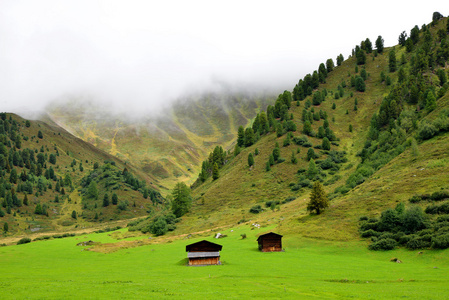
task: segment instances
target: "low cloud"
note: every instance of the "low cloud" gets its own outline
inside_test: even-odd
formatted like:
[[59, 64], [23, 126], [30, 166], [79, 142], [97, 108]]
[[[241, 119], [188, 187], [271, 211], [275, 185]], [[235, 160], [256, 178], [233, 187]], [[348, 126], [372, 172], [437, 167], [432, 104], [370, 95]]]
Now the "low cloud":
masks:
[[0, 2], [0, 94], [2, 111], [43, 110], [50, 102], [81, 97], [108, 104], [120, 111], [141, 112], [157, 111], [172, 101], [192, 92], [227, 88], [267, 89], [278, 90], [291, 89], [300, 78], [316, 69], [320, 63], [343, 53], [346, 58], [356, 44], [368, 37], [373, 41], [381, 34], [388, 46], [396, 44], [398, 35], [405, 29], [408, 33], [412, 26], [430, 22], [432, 13], [437, 7], [413, 7], [407, 1], [377, 2], [369, 8], [359, 8], [359, 2], [327, 1], [311, 4], [295, 1], [266, 2], [262, 1], [228, 1], [220, 3], [213, 1], [115, 1], [7, 1]]

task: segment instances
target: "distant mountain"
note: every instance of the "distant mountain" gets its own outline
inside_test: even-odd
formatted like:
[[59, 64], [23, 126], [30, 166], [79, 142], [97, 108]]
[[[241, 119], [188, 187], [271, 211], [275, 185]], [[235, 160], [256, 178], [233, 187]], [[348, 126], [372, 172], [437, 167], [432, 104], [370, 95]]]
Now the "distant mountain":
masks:
[[207, 93], [175, 101], [170, 107], [154, 116], [138, 117], [117, 114], [105, 107], [83, 99], [71, 99], [66, 102], [60, 101], [49, 106], [48, 115], [50, 119], [73, 134], [99, 148], [123, 160], [140, 167], [148, 174], [155, 177], [165, 187], [170, 188], [178, 181], [193, 183], [201, 166], [201, 162], [216, 145], [220, 145], [227, 149], [231, 149], [239, 126], [246, 126], [258, 112], [265, 109], [275, 99], [274, 95], [263, 93]]

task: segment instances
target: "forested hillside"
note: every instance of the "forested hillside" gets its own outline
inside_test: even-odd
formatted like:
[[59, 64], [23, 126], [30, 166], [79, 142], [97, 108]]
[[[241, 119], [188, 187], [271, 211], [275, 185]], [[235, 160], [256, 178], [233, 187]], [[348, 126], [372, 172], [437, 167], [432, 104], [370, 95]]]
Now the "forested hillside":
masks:
[[26, 120], [12, 114], [0, 113], [0, 219], [5, 234], [41, 232], [52, 230], [70, 230], [76, 228], [90, 227], [95, 224], [146, 215], [164, 202], [163, 198], [151, 183], [150, 178], [137, 169], [77, 138], [57, 126], [51, 126], [45, 123]]
[[[449, 189], [449, 183], [445, 177], [447, 151], [439, 151], [447, 147], [446, 133], [449, 129], [447, 66], [449, 57], [448, 20], [436, 12], [431, 23], [398, 34], [398, 45], [385, 48], [382, 36], [362, 41], [355, 46], [350, 57], [345, 59], [342, 54], [324, 62], [314, 71], [298, 81], [291, 91], [280, 94], [275, 103], [259, 114], [248, 128], [239, 128], [235, 147], [231, 153], [217, 147], [203, 163], [198, 179], [193, 186], [194, 202], [191, 219], [187, 222], [186, 228], [197, 226], [215, 226], [224, 222], [235, 223], [258, 220], [262, 222], [274, 223], [284, 232], [298, 231], [307, 236], [337, 239], [358, 239], [358, 219], [363, 216], [377, 216], [383, 210], [404, 201], [407, 208], [414, 205], [407, 201], [415, 194], [431, 193], [439, 189]], [[317, 180], [324, 186], [330, 200], [330, 207], [320, 216], [309, 215], [306, 209], [311, 186]]]

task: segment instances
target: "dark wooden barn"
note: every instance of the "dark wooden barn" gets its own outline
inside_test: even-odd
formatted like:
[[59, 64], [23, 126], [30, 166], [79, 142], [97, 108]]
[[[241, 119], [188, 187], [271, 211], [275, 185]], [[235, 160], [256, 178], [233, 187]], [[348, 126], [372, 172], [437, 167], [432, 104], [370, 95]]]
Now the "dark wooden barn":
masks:
[[217, 244], [204, 240], [199, 242], [191, 244], [186, 246], [186, 250], [188, 254], [189, 265], [217, 265], [221, 264], [220, 259], [220, 255], [219, 251], [222, 249], [222, 245]]
[[282, 235], [277, 234], [272, 232], [265, 234], [259, 236], [257, 240], [258, 242], [259, 250], [263, 252], [274, 252], [283, 251], [282, 246]]

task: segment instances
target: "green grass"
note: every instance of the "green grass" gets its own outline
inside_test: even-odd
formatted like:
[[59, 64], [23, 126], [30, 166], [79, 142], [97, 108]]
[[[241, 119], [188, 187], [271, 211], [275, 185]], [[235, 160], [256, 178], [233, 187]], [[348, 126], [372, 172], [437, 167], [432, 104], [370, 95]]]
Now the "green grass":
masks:
[[[185, 246], [204, 238], [175, 240], [171, 243], [155, 244], [122, 250], [108, 254], [86, 251], [75, 245], [81, 241], [92, 240], [104, 243], [116, 241], [107, 234], [96, 234], [38, 242], [23, 245], [0, 248], [0, 266], [2, 273], [0, 280], [1, 299], [63, 299], [85, 298], [90, 299], [127, 298], [217, 299], [279, 298], [302, 299], [350, 298], [363, 299], [397, 298], [432, 299], [445, 298], [449, 281], [448, 257], [446, 251], [425, 251], [421, 253], [403, 250], [384, 252], [369, 252], [363, 242], [333, 242], [304, 239], [294, 235], [284, 236], [283, 245], [286, 251], [281, 253], [262, 253], [257, 250], [256, 235], [267, 231], [267, 228], [251, 230], [248, 224], [223, 232], [229, 236], [219, 240], [212, 240], [212, 231], [206, 239], [223, 244], [221, 258], [223, 266], [190, 267], [184, 266], [186, 255]], [[392, 257], [400, 258], [402, 264], [389, 262]], [[245, 232], [249, 238], [243, 240], [239, 236]]]

